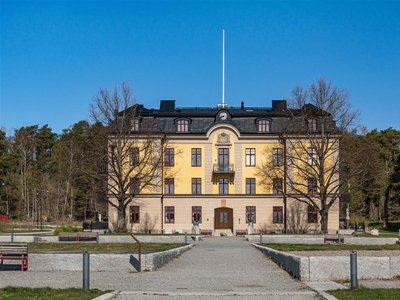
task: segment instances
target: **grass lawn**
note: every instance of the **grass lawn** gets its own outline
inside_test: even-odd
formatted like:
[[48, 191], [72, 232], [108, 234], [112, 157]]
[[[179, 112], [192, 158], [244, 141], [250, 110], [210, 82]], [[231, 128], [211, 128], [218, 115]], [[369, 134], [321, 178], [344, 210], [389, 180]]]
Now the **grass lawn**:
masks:
[[5, 300], [26, 300], [41, 299], [64, 300], [74, 300], [78, 299], [83, 300], [90, 300], [107, 293], [110, 291], [102, 291], [94, 289], [87, 291], [84, 289], [71, 288], [67, 289], [38, 288], [15, 287], [8, 287], [0, 289], [0, 299]]
[[382, 299], [387, 300], [395, 300], [400, 299], [400, 289], [371, 289], [362, 287], [355, 289], [347, 289], [326, 291], [327, 293], [332, 295], [340, 300], [358, 300], [371, 299], [378, 300]]
[[400, 250], [400, 245], [395, 244], [391, 245], [360, 245], [338, 244], [294, 244], [272, 243], [263, 243], [262, 246], [268, 247], [280, 251], [327, 251], [360, 250]]

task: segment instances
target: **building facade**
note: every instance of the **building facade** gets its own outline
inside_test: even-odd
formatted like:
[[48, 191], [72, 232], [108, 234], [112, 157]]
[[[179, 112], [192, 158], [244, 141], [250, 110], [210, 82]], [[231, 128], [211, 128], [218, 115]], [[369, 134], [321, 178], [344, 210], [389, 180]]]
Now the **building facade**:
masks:
[[[240, 107], [229, 107], [223, 104], [213, 108], [189, 107], [183, 108], [175, 107], [175, 100], [161, 100], [159, 109], [139, 109], [133, 122], [133, 134], [140, 134], [141, 127], [151, 120], [154, 134], [162, 133], [167, 143], [154, 143], [154, 147], [162, 147], [163, 160], [152, 186], [139, 190], [140, 182], [132, 178], [131, 189], [137, 191], [126, 209], [127, 230], [134, 232], [152, 231], [152, 233], [197, 232], [218, 235], [222, 232], [229, 234], [281, 232], [295, 232], [318, 231], [320, 228], [318, 211], [311, 205], [299, 201], [290, 195], [294, 190], [287, 187], [287, 179], [296, 176], [296, 170], [291, 169], [287, 161], [287, 151], [293, 152], [293, 143], [286, 143], [291, 136], [298, 138], [302, 133], [287, 124], [293, 120], [293, 113], [288, 109], [285, 100], [272, 100], [272, 107], [246, 108], [242, 102]], [[329, 213], [328, 230], [337, 230], [339, 226], [339, 209], [333, 206]], [[109, 210], [110, 228], [117, 217], [116, 208], [110, 205]], [[312, 178], [305, 183], [307, 189], [306, 194], [316, 192]], [[129, 158], [135, 161], [129, 165], [138, 165], [140, 159], [139, 150]], [[307, 126], [318, 126], [312, 117]], [[307, 154], [312, 165], [312, 151]], [[269, 171], [271, 167], [271, 176], [265, 176]], [[287, 128], [292, 128], [289, 134]]]

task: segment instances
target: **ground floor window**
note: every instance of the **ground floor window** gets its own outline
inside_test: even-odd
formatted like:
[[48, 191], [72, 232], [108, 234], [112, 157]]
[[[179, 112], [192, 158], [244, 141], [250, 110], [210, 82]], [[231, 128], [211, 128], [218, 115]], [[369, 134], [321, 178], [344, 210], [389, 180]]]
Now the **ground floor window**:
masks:
[[246, 223], [251, 223], [249, 222], [255, 223], [256, 221], [256, 207], [254, 206], [246, 206]]
[[140, 223], [140, 207], [138, 206], [131, 206], [130, 209], [130, 223]]
[[174, 211], [174, 206], [165, 206], [165, 223], [173, 223], [175, 222]]
[[273, 223], [283, 223], [283, 207], [281, 206], [274, 206], [273, 209]]
[[317, 223], [318, 221], [318, 212], [316, 208], [312, 206], [309, 206], [308, 209], [308, 223]]
[[202, 221], [202, 207], [200, 206], [192, 206], [192, 223], [201, 223]]

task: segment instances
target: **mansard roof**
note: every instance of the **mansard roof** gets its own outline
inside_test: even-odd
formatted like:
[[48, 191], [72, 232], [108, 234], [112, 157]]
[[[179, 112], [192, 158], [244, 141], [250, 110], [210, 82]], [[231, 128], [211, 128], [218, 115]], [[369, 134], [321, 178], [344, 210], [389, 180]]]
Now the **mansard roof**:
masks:
[[[235, 127], [242, 134], [254, 134], [259, 133], [258, 128], [258, 120], [269, 120], [270, 132], [263, 132], [263, 134], [274, 134], [281, 133], [290, 128], [290, 131], [299, 133], [304, 130], [304, 120], [301, 118], [293, 123], [293, 119], [301, 115], [300, 110], [287, 109], [287, 104], [285, 100], [272, 100], [272, 107], [245, 107], [243, 101], [240, 107], [221, 105], [213, 107], [175, 107], [175, 100], [160, 100], [160, 109], [148, 109], [139, 104], [136, 108], [136, 113], [140, 116], [141, 122], [144, 128], [148, 128], [149, 124], [154, 124], [154, 131], [161, 131], [167, 133], [175, 133], [178, 120], [187, 120], [190, 128], [189, 132], [181, 132], [178, 134], [205, 134], [209, 129], [218, 124], [229, 124]], [[322, 115], [327, 116], [327, 114], [321, 114], [320, 110], [314, 106], [308, 104], [307, 111], [317, 118]], [[226, 118], [220, 118], [220, 112], [226, 112]], [[336, 127], [333, 121], [331, 121], [330, 128], [335, 129]]]

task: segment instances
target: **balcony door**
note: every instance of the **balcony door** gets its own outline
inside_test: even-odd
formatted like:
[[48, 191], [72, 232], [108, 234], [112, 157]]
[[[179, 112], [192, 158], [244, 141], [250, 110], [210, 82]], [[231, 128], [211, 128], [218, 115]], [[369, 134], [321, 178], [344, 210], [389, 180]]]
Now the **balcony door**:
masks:
[[219, 171], [225, 172], [229, 171], [229, 148], [219, 148], [218, 151], [218, 159]]

